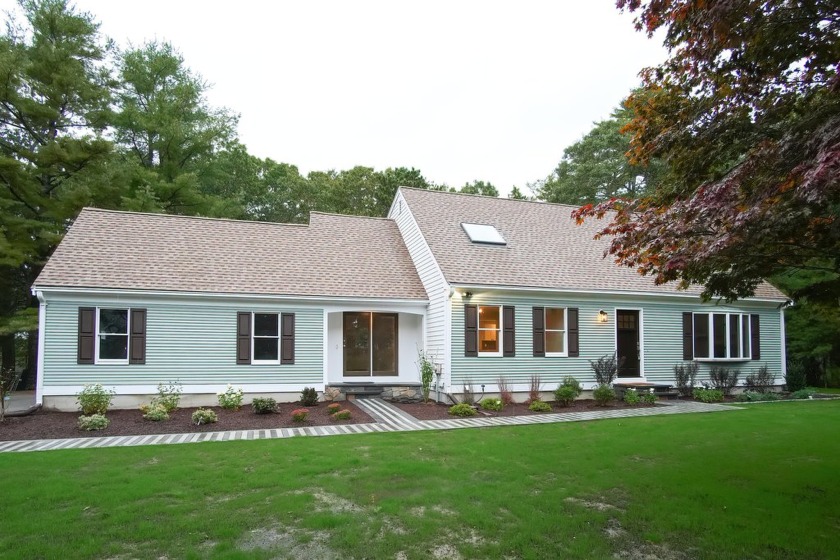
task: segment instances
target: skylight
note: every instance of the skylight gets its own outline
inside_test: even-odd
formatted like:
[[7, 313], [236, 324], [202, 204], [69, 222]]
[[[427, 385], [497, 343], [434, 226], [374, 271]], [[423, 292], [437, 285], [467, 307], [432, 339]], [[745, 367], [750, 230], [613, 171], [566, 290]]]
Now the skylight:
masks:
[[461, 223], [462, 227], [473, 243], [477, 243], [499, 245], [506, 245], [506, 241], [495, 227], [491, 225], [481, 224]]

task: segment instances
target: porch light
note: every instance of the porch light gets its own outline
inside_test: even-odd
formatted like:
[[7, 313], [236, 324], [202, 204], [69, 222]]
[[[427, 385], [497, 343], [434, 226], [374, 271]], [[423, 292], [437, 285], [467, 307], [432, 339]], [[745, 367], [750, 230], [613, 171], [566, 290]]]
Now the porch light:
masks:
[[469, 291], [465, 291], [464, 293], [463, 291], [463, 296], [466, 300], [467, 299], [471, 298], [473, 294]]
[[598, 315], [598, 319], [597, 319], [599, 323], [607, 323], [608, 319], [608, 315], [606, 311], [602, 309], [603, 310], [599, 310]]

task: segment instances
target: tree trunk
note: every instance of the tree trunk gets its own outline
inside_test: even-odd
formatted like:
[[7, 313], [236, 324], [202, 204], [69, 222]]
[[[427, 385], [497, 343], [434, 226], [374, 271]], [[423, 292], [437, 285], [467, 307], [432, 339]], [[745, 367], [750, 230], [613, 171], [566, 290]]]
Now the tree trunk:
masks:
[[0, 354], [2, 354], [2, 359], [0, 362], [0, 367], [4, 370], [14, 370], [16, 365], [15, 346], [15, 338], [14, 334], [0, 336]]

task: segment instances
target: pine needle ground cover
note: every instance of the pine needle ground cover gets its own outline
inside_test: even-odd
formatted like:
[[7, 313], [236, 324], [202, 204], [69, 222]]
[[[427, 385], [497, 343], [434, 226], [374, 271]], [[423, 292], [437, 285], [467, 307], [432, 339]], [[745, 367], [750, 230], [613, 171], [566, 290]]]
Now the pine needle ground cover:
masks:
[[0, 454], [3, 497], [0, 501], [0, 549], [4, 558], [400, 558], [602, 558], [617, 555], [628, 558], [827, 558], [835, 556], [840, 519], [840, 441], [836, 436], [840, 401], [759, 404], [738, 411], [565, 424], [280, 440]]

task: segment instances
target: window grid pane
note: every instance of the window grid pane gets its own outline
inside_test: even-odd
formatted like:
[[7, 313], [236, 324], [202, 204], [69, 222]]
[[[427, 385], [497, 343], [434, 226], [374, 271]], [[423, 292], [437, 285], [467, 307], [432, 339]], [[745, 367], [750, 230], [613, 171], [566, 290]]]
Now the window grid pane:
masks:
[[545, 336], [545, 353], [565, 353], [565, 331], [546, 331]]
[[545, 330], [565, 330], [565, 308], [545, 308]]
[[100, 309], [99, 322], [99, 332], [103, 334], [128, 334], [128, 309]]
[[278, 348], [279, 346], [277, 338], [256, 338], [255, 336], [253, 345], [254, 349], [254, 360], [276, 361], [278, 358]]

